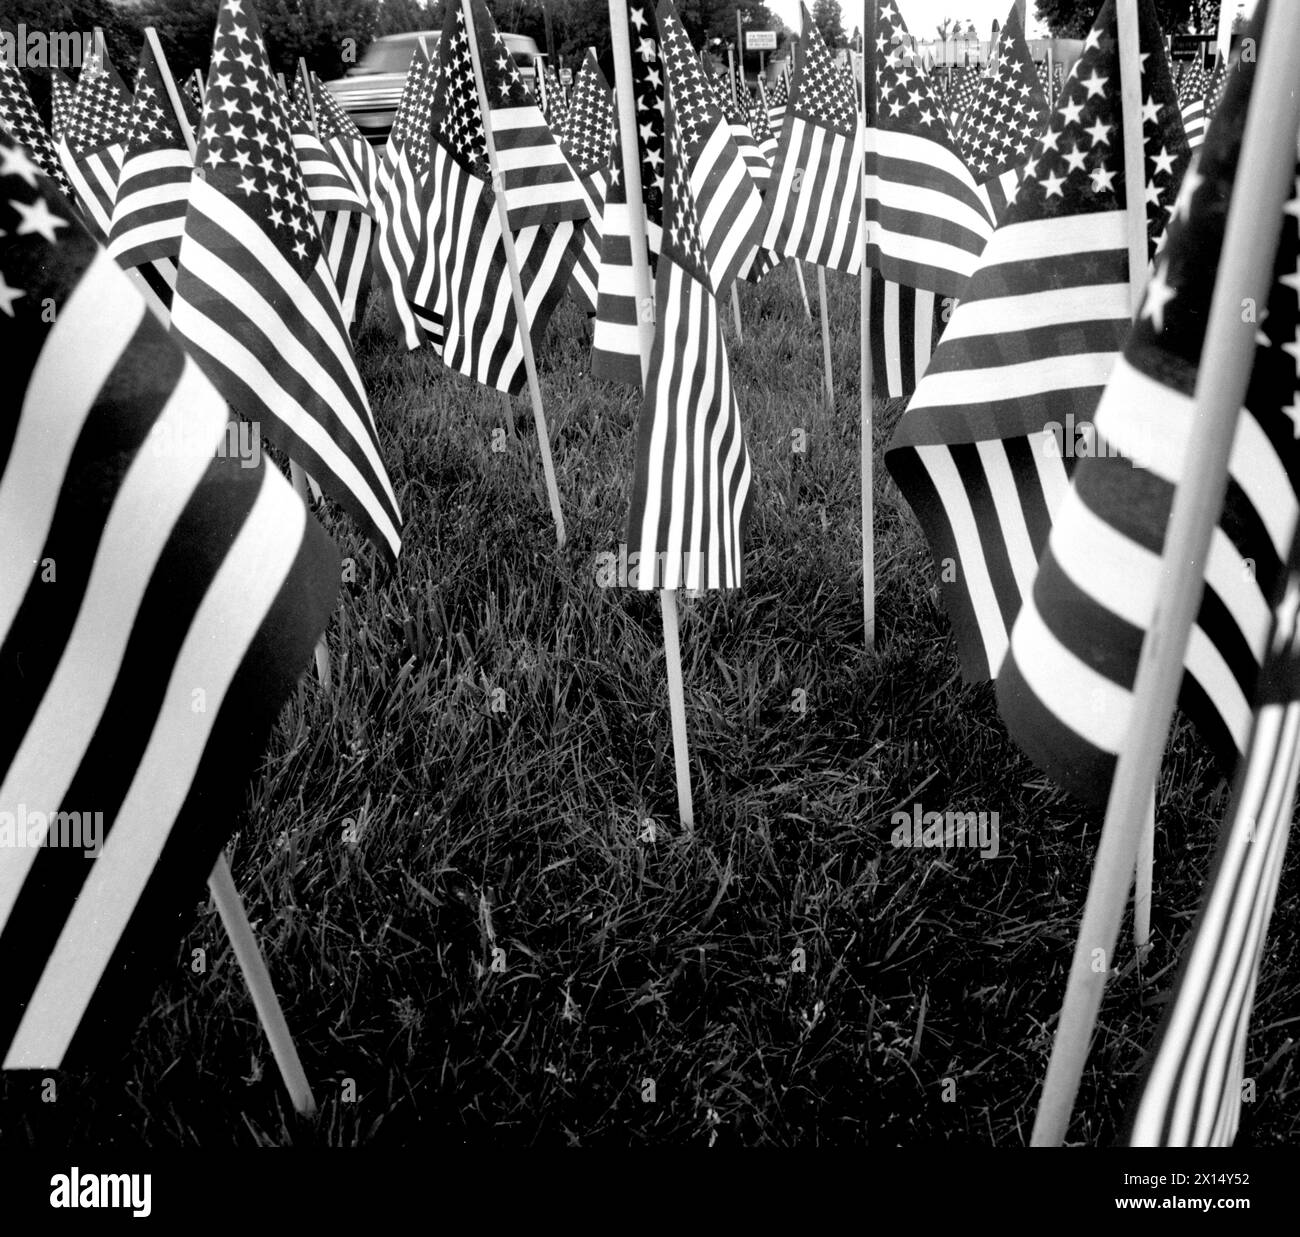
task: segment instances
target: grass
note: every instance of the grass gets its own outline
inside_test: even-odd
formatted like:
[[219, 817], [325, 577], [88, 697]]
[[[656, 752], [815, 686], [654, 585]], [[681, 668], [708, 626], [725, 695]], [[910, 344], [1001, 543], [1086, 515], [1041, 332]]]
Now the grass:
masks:
[[[383, 583], [350, 524], [322, 516], [358, 569], [329, 627], [336, 690], [327, 697], [309, 677], [284, 710], [231, 845], [232, 864], [322, 1111], [310, 1122], [293, 1115], [214, 910], [203, 904], [126, 1056], [96, 1075], [60, 1074], [57, 1103], [42, 1103], [39, 1077], [0, 1079], [0, 1141], [7, 1145], [721, 1146], [1028, 1142], [1098, 835], [1100, 818], [1057, 793], [1006, 739], [989, 686], [962, 683], [924, 539], [879, 459], [902, 407], [876, 405], [878, 652], [862, 650], [856, 280], [830, 278], [837, 405], [822, 403], [820, 341], [785, 270], [742, 292], [745, 338], [730, 349], [756, 480], [742, 591], [680, 600], [696, 823], [693, 839], [678, 827], [660, 621], [655, 596], [596, 586], [597, 555], [617, 548], [626, 511], [636, 420], [634, 396], [586, 376], [588, 326], [567, 306], [552, 326], [540, 365], [569, 543], [557, 553], [526, 401], [516, 401], [520, 436], [494, 452], [502, 400], [446, 372], [431, 353], [405, 355], [392, 345], [373, 305], [357, 349], [408, 526], [401, 572]], [[1155, 943], [1142, 983], [1125, 938], [1071, 1126], [1071, 1142], [1102, 1144], [1114, 1138], [1160, 1014], [1226, 806], [1226, 788], [1188, 728], [1179, 727], [1164, 766], [1156, 852]], [[1258, 1095], [1245, 1111], [1239, 1145], [1287, 1144], [1300, 1132], [1294, 1041], [1300, 902], [1293, 863], [1284, 877], [1256, 1002], [1247, 1068]], [[998, 812], [1001, 855], [892, 848], [890, 814], [919, 800], [926, 809]], [[807, 453], [790, 450], [794, 427], [807, 431]]]

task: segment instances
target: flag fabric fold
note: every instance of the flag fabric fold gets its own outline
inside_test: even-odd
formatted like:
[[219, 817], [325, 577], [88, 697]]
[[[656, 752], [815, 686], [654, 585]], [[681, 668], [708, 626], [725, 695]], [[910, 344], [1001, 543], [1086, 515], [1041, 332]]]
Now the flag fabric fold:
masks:
[[682, 144], [677, 153], [687, 169], [697, 213], [697, 223], [705, 255], [705, 265], [715, 293], [726, 293], [737, 278], [747, 274], [756, 258], [762, 234], [763, 199], [752, 176], [677, 13], [674, 0], [661, 0], [657, 15], [668, 96], [678, 120]]
[[[0, 1060], [6, 1069], [83, 1068], [121, 1057], [204, 889], [204, 882], [234, 825], [279, 709], [306, 666], [336, 600], [339, 552], [277, 471], [253, 454], [216, 390], [148, 310], [137, 289], [20, 150], [0, 137], [0, 343], [7, 361], [0, 445], [0, 651], [0, 969]], [[24, 230], [18, 224], [40, 217], [41, 227]]]
[[327, 495], [343, 506], [391, 562], [399, 553], [401, 515], [383, 460], [371, 410], [359, 375], [335, 287], [296, 156], [280, 91], [271, 74], [256, 15], [244, 0], [224, 0], [220, 8], [172, 312], [172, 328], [227, 401], [313, 477]]
[[1230, 1146], [1235, 1141], [1241, 1119], [1249, 1026], [1270, 922], [1279, 887], [1300, 771], [1300, 565], [1293, 547], [1281, 607], [1275, 612], [1267, 657], [1261, 672], [1250, 739], [1238, 770], [1234, 794], [1205, 887], [1202, 904], [1128, 1122], [1128, 1146]]
[[[1103, 803], [1133, 714], [1133, 687], [1140, 648], [1165, 581], [1160, 561], [1169, 513], [1198, 417], [1193, 396], [1222, 246], [1225, 217], [1234, 194], [1240, 139], [1255, 66], [1242, 62], [1216, 121], [1183, 181], [1167, 242], [1148, 285], [1141, 309], [1097, 409], [1091, 457], [1079, 460], [1013, 632], [997, 685], [999, 705], [1011, 735], [1036, 763], [1068, 791], [1090, 801]], [[1297, 248], [1294, 198], [1287, 209], [1269, 304], [1259, 308], [1254, 367], [1244, 409], [1237, 417], [1227, 493], [1204, 568], [1204, 592], [1187, 651], [1180, 704], [1226, 765], [1246, 747], [1254, 693], [1300, 507], [1300, 456], [1296, 435]]]
[[781, 257], [791, 257], [850, 274], [858, 273], [863, 257], [863, 231], [861, 115], [851, 86], [837, 68], [805, 5], [801, 4], [801, 37], [795, 52], [795, 68], [775, 163], [765, 198], [766, 228], [761, 244]]
[[639, 556], [638, 589], [716, 589], [740, 587], [742, 580], [744, 525], [750, 497], [752, 471], [731, 379], [719, 312], [706, 267], [707, 256], [671, 91], [666, 112], [667, 193], [663, 245], [658, 265], [656, 333], [639, 420], [626, 542]]
[[5, 57], [0, 56], [0, 128], [29, 153], [44, 173], [52, 179], [63, 193], [71, 199], [75, 196], [55, 145], [40, 118], [20, 70]]
[[[1050, 127], [1038, 144], [1025, 177], [983, 254], [886, 452], [887, 466], [922, 523], [939, 573], [941, 595], [956, 636], [962, 671], [972, 681], [996, 675], [1075, 463], [1093, 446], [1091, 419], [1131, 326], [1122, 117], [1114, 3], [1107, 0], [1059, 99]], [[1144, 131], [1149, 247], [1162, 230], [1188, 155], [1153, 12], [1147, 0], [1140, 7], [1144, 98], [1148, 105]]]
[[961, 296], [993, 229], [987, 195], [981, 195], [912, 50], [907, 28], [893, 3], [880, 4], [872, 69], [876, 76], [874, 124], [866, 132], [866, 260], [888, 279], [942, 295]]

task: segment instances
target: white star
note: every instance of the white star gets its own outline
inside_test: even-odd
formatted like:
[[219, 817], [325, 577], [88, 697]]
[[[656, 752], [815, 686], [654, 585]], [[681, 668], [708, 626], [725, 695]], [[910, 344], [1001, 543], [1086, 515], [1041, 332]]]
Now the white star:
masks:
[[1102, 144], [1110, 144], [1107, 136], [1111, 129], [1111, 126], [1104, 125], [1099, 117], [1093, 125], [1083, 130], [1091, 137], [1094, 148]]
[[1162, 145], [1160, 154], [1156, 155], [1153, 160], [1155, 166], [1152, 175], [1157, 175], [1163, 172], [1168, 174], [1172, 174], [1174, 162], [1174, 156], [1168, 152], [1167, 148]]
[[1104, 95], [1104, 89], [1105, 83], [1110, 79], [1098, 75], [1095, 69], [1088, 79], [1083, 79], [1080, 83], [1088, 88], [1088, 97], [1095, 95]]
[[1065, 179], [1052, 171], [1043, 182], [1045, 190], [1045, 196], [1049, 198], [1054, 195], [1059, 196], [1064, 196], [1061, 187], [1064, 183]]
[[1075, 123], [1079, 121], [1083, 106], [1082, 102], [1068, 102], [1062, 110], [1065, 124]]
[[1103, 162], [1091, 172], [1092, 185], [1094, 192], [1114, 192], [1113, 183], [1116, 172], [1108, 169]]
[[15, 235], [38, 234], [51, 243], [57, 240], [56, 229], [68, 226], [66, 222], [52, 214], [45, 199], [38, 199], [30, 205], [12, 199], [9, 204], [23, 217]]
[[24, 291], [8, 286], [2, 273], [0, 273], [0, 312], [4, 313], [11, 318], [15, 316], [12, 307], [14, 301], [26, 295]]
[[1166, 280], [1167, 264], [1161, 263], [1149, 281], [1140, 314], [1143, 319], [1150, 319], [1158, 332], [1164, 332], [1164, 309], [1177, 295], [1176, 290]]
[[1161, 109], [1161, 105], [1157, 103], [1151, 98], [1147, 98], [1144, 102], [1142, 108], [1142, 117], [1144, 125], [1148, 122], [1153, 122], [1157, 121]]
[[0, 151], [0, 175], [19, 175], [29, 187], [36, 187], [36, 175], [39, 169], [19, 146]]

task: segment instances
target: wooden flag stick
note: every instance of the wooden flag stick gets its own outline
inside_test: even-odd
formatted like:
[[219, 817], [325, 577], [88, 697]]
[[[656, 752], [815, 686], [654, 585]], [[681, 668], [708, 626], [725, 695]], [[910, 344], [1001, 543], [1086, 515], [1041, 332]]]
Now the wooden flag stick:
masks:
[[155, 28], [149, 25], [144, 31], [146, 41], [152, 52], [158, 67], [173, 113], [186, 144], [192, 163], [196, 160], [197, 145], [195, 135], [191, 128], [176, 84], [172, 76]]
[[[1124, 148], [1125, 183], [1127, 187], [1126, 232], [1128, 246], [1131, 314], [1136, 315], [1141, 305], [1147, 280], [1148, 258], [1148, 233], [1145, 193], [1134, 192], [1132, 187], [1145, 187], [1146, 175], [1139, 26], [1137, 0], [1118, 0], [1117, 14]], [[1135, 887], [1133, 944], [1141, 956], [1149, 947], [1154, 850], [1154, 782], [1149, 808], [1144, 820], [1142, 837], [1138, 850]]]
[[557, 547], [562, 549], [566, 542], [566, 535], [533, 349], [528, 312], [503, 186], [503, 182], [492, 126], [478, 43], [474, 25], [471, 0], [461, 0], [474, 72], [483, 130], [510, 279], [514, 306], [537, 435], [537, 444], [542, 463], [546, 488], [556, 530]]
[[1060, 1146], [1066, 1134], [1132, 877], [1142, 821], [1166, 741], [1182, 678], [1185, 652], [1203, 591], [1204, 570], [1213, 531], [1224, 505], [1230, 452], [1255, 357], [1254, 327], [1240, 321], [1244, 297], [1264, 305], [1270, 287], [1283, 207], [1293, 189], [1296, 135], [1300, 125], [1300, 93], [1294, 90], [1294, 66], [1300, 58], [1300, 23], [1285, 5], [1273, 4], [1259, 44], [1259, 58], [1195, 389], [1196, 431], [1189, 436], [1183, 476], [1175, 490], [1162, 560], [1162, 585], [1149, 632], [1142, 645], [1133, 696], [1132, 725], [1120, 752], [1060, 1019], [1032, 1137], [1033, 1146]]
[[1141, 828], [1136, 859], [1135, 885], [1133, 903], [1133, 944], [1139, 964], [1144, 960], [1150, 946], [1150, 930], [1153, 886], [1155, 789], [1153, 785]]
[[308, 114], [314, 135], [319, 139], [319, 129], [314, 96], [311, 86], [310, 74], [304, 57], [299, 56], [298, 61], [298, 72], [304, 86], [304, 93], [307, 103]]
[[[860, 481], [861, 493], [864, 642], [869, 653], [875, 649], [874, 519], [873, 450], [873, 412], [874, 382], [870, 336], [872, 305], [871, 271], [862, 252], [860, 276]], [[860, 90], [859, 145], [860, 169], [860, 204], [865, 238], [867, 181], [866, 174], [866, 126], [874, 113], [874, 63], [868, 64], [865, 30], [861, 39], [862, 77]], [[864, 8], [864, 19], [870, 19], [874, 30], [878, 19], [877, 5], [873, 1]]]
[[801, 261], [796, 258], [791, 258], [793, 264], [807, 319], [812, 321], [812, 313]]
[[[626, 0], [608, 0], [616, 85], [615, 94], [628, 214], [628, 225], [637, 307], [637, 326], [643, 392], [646, 388], [654, 335], [654, 299], [650, 281], [646, 223], [641, 181], [641, 167]], [[660, 598], [680, 822], [685, 830], [693, 831], [694, 823], [677, 605], [675, 590], [660, 589]]]
[[740, 306], [737, 285], [733, 282], [731, 288], [731, 300], [733, 312], [733, 317], [736, 334], [738, 342], [743, 342], [743, 336]]
[[310, 1115], [316, 1112], [316, 1103], [285, 1019], [261, 951], [254, 936], [243, 904], [234, 882], [224, 851], [212, 869], [208, 883], [215, 904], [230, 941], [259, 1018], [295, 1110], [301, 1114]]
[[819, 305], [824, 364], [824, 383], [827, 407], [834, 407], [834, 396], [831, 343], [828, 313], [825, 267], [817, 266], [817, 273]]

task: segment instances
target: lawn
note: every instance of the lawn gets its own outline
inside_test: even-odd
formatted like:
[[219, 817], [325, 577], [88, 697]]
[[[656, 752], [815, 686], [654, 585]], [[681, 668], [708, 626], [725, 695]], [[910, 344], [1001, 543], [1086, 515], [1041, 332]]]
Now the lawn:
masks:
[[[39, 1076], [0, 1079], [0, 1143], [15, 1145], [721, 1146], [1028, 1142], [1101, 820], [1054, 789], [1006, 739], [990, 686], [962, 683], [927, 546], [880, 460], [901, 404], [876, 404], [878, 650], [863, 650], [860, 550], [857, 280], [830, 277], [836, 407], [821, 397], [821, 344], [788, 268], [741, 290], [744, 339], [729, 348], [756, 479], [742, 590], [679, 601], [696, 818], [693, 837], [678, 826], [660, 616], [656, 596], [597, 584], [599, 555], [617, 551], [627, 507], [637, 410], [634, 394], [588, 377], [589, 325], [567, 305], [552, 324], [539, 364], [569, 542], [557, 552], [526, 398], [516, 400], [517, 438], [493, 436], [506, 421], [501, 397], [450, 374], [431, 352], [402, 354], [372, 304], [357, 350], [407, 524], [401, 569], [386, 580], [351, 525], [327, 510], [321, 516], [357, 568], [329, 626], [335, 690], [326, 695], [309, 674], [284, 710], [237, 827], [230, 858], [322, 1111], [311, 1121], [293, 1115], [215, 911], [203, 902], [176, 948], [175, 964], [123, 1059], [107, 1072], [57, 1075], [57, 1099], [45, 1103]], [[1140, 975], [1124, 931], [1069, 1140], [1098, 1145], [1114, 1139], [1157, 1024], [1227, 802], [1227, 786], [1184, 724], [1165, 758], [1158, 810], [1153, 949]], [[1289, 1144], [1300, 1132], [1295, 1043], [1300, 902], [1293, 861], [1284, 875], [1256, 1002], [1246, 1072], [1257, 1084], [1237, 1145]], [[891, 813], [929, 809], [998, 813], [1000, 854], [893, 848]]]

